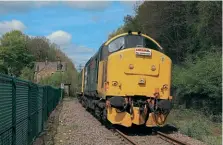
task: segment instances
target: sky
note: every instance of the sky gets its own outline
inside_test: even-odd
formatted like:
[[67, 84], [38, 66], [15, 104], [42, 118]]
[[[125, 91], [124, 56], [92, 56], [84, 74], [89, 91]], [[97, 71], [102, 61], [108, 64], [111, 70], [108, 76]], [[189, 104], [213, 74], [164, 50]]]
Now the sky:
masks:
[[107, 39], [109, 34], [115, 30], [123, 24], [123, 20], [124, 16], [134, 14], [133, 6], [135, 3], [135, 1], [97, 1], [77, 1], [57, 2], [29, 1], [20, 2], [16, 1], [12, 2], [6, 2], [0, 1], [0, 35], [1, 35], [12, 30], [19, 30], [26, 34], [30, 36], [44, 36], [48, 38], [52, 43], [56, 43], [65, 54], [70, 58], [71, 58], [76, 68], [80, 65], [84, 65], [88, 59], [92, 56]]

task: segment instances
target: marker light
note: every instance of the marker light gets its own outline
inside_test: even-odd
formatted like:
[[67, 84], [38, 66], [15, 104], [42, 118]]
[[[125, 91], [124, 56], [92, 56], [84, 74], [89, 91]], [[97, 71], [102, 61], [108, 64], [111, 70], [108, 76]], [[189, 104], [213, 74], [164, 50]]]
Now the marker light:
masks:
[[133, 69], [134, 67], [133, 63], [132, 65], [131, 63], [129, 66], [129, 69]]
[[156, 69], [155, 65], [152, 65], [151, 68], [152, 71], [155, 71]]

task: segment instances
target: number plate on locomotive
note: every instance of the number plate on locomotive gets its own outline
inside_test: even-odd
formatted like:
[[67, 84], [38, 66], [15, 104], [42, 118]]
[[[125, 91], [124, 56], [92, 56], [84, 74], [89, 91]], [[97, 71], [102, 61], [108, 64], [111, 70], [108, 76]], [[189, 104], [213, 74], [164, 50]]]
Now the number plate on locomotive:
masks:
[[146, 48], [135, 48], [135, 54], [137, 55], [150, 56], [151, 56], [151, 50]]

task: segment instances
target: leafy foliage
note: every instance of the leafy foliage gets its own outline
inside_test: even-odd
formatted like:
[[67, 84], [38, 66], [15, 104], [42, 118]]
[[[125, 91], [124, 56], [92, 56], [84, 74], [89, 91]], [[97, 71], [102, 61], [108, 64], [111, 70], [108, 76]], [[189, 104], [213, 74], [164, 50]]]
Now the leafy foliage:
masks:
[[23, 79], [33, 81], [34, 77], [34, 70], [27, 67], [24, 67], [21, 71], [21, 73], [20, 78]]
[[221, 63], [222, 59], [221, 58], [221, 54], [217, 53], [219, 54], [209, 52], [204, 56], [202, 58], [198, 58], [194, 61], [193, 62], [190, 58], [184, 63], [184, 67], [183, 67], [176, 65], [173, 72], [173, 86], [182, 90], [181, 93], [185, 94], [184, 95], [193, 93], [195, 94], [199, 94], [204, 96], [208, 96], [212, 98], [221, 98], [222, 94], [221, 89], [221, 69], [222, 71]]
[[136, 31], [141, 31], [149, 35], [155, 39], [158, 40], [165, 50], [165, 53], [172, 58], [173, 62], [178, 64], [184, 61], [185, 57], [193, 53], [197, 53], [198, 54], [208, 50], [213, 46], [217, 46], [218, 51], [220, 52], [222, 35], [221, 34], [222, 27], [221, 14], [222, 10], [221, 9], [222, 2], [218, 1], [200, 2], [198, 1], [192, 2], [176, 1], [178, 2], [162, 1], [146, 1], [135, 10], [135, 16], [131, 16], [127, 15], [124, 19], [124, 26], [119, 28], [110, 35], [110, 37], [120, 33], [125, 32], [129, 30]]
[[10, 73], [15, 74], [13, 75], [19, 76], [23, 67], [29, 67], [29, 68], [33, 67], [33, 60], [34, 60], [32, 55], [28, 50], [26, 46], [27, 42], [25, 35], [23, 34], [19, 31], [13, 31], [5, 34], [4, 34], [0, 40], [1, 44], [0, 49], [0, 59], [2, 62], [2, 66], [3, 66], [5, 70], [9, 68], [10, 68]]
[[221, 79], [222, 75], [221, 71], [222, 69], [221, 64], [222, 60], [221, 58], [221, 54], [219, 53], [207, 52], [203, 57], [199, 57], [195, 60], [194, 61], [190, 59], [186, 60], [183, 65], [184, 66], [175, 65], [173, 71], [173, 87], [177, 93], [176, 95], [178, 100], [182, 103], [186, 103], [186, 106], [197, 108], [197, 109], [202, 110], [207, 114], [218, 114], [221, 112], [222, 108], [222, 100], [221, 102], [222, 96], [222, 81]]
[[[54, 60], [55, 60], [55, 56], [52, 54], [49, 53], [52, 48], [51, 48], [49, 40], [48, 40], [44, 37], [36, 37], [32, 38], [29, 38], [29, 40], [27, 44], [28, 49], [33, 55], [34, 53], [35, 60], [40, 61], [45, 61], [46, 57], [50, 57], [48, 59], [49, 61]], [[51, 52], [52, 53], [52, 50]]]
[[57, 73], [55, 73], [52, 75], [45, 78], [40, 81], [40, 84], [46, 85], [50, 85], [56, 87], [60, 87], [61, 81], [62, 79], [63, 81], [64, 74], [56, 72]]

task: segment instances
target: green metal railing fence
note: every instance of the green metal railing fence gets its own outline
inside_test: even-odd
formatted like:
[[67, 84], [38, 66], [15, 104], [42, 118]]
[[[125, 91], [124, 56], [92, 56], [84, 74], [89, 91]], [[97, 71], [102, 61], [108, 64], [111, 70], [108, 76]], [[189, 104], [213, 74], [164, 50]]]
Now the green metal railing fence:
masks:
[[33, 143], [33, 142], [44, 129], [44, 124], [48, 118], [50, 114], [54, 109], [57, 105], [62, 97], [61, 94], [62, 89], [54, 88], [50, 86], [42, 86], [33, 83], [8, 76], [0, 74], [0, 145], [29, 145]]

